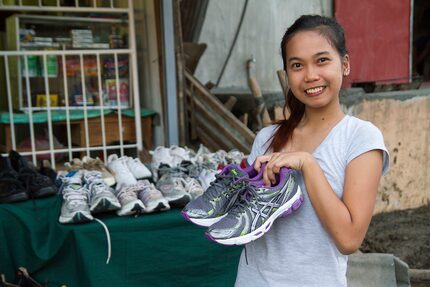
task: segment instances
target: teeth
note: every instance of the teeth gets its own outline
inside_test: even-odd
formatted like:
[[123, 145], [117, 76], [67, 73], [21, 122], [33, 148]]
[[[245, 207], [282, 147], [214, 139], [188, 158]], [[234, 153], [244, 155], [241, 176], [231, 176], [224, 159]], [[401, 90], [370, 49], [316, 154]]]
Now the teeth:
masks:
[[316, 87], [318, 88], [314, 88], [306, 90], [306, 93], [310, 94], [319, 92], [323, 90], [323, 87]]

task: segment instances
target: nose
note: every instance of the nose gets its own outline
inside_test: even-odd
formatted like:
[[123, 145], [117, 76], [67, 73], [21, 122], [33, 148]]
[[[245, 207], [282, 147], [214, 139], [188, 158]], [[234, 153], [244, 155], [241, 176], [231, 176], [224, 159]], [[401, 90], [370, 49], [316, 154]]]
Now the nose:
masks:
[[316, 69], [313, 67], [308, 66], [306, 69], [305, 74], [305, 82], [313, 82], [319, 80], [319, 76]]

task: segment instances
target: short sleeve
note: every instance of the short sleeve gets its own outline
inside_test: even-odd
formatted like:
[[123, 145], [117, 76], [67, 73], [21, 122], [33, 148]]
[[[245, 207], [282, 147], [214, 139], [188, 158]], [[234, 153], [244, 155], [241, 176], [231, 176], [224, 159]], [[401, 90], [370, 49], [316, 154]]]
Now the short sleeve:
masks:
[[347, 164], [348, 164], [354, 159], [364, 153], [373, 150], [383, 150], [383, 162], [382, 175], [385, 175], [389, 168], [389, 154], [387, 149], [385, 145], [383, 136], [380, 130], [370, 122], [363, 122], [355, 131], [349, 141], [349, 147], [346, 154]]
[[247, 162], [249, 165], [253, 164], [256, 158], [257, 157], [261, 155], [265, 154], [267, 149], [270, 144], [271, 138], [277, 127], [276, 125], [272, 125], [262, 129], [255, 137], [251, 151], [248, 157], [247, 158]]

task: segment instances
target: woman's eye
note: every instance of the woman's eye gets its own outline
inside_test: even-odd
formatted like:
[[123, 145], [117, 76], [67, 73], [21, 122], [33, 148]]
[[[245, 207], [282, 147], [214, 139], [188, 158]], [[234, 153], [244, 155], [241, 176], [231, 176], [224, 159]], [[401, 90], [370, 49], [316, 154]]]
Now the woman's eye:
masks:
[[319, 63], [323, 63], [329, 61], [329, 59], [324, 57], [323, 58], [319, 58], [318, 61]]
[[301, 64], [299, 63], [294, 63], [290, 66], [294, 69], [296, 69], [301, 67]]

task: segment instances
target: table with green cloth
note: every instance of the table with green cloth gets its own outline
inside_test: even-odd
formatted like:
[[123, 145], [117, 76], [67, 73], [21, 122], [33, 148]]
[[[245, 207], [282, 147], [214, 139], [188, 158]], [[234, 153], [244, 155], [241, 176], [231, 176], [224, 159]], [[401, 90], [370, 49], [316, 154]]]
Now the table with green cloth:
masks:
[[[61, 206], [61, 197], [57, 195], [43, 199], [29, 200], [20, 203], [0, 204], [0, 273], [5, 274], [7, 281], [13, 281], [18, 267], [24, 266], [34, 278], [42, 283], [49, 282], [49, 286], [85, 287], [98, 286], [233, 286], [239, 258], [242, 247], [223, 246], [209, 241], [204, 236], [205, 229], [192, 224], [182, 219], [179, 208], [160, 213], [121, 217], [111, 214], [96, 216], [107, 226], [108, 236], [103, 224], [96, 221], [88, 223], [63, 225], [58, 222]], [[108, 264], [109, 244], [111, 252]]]

